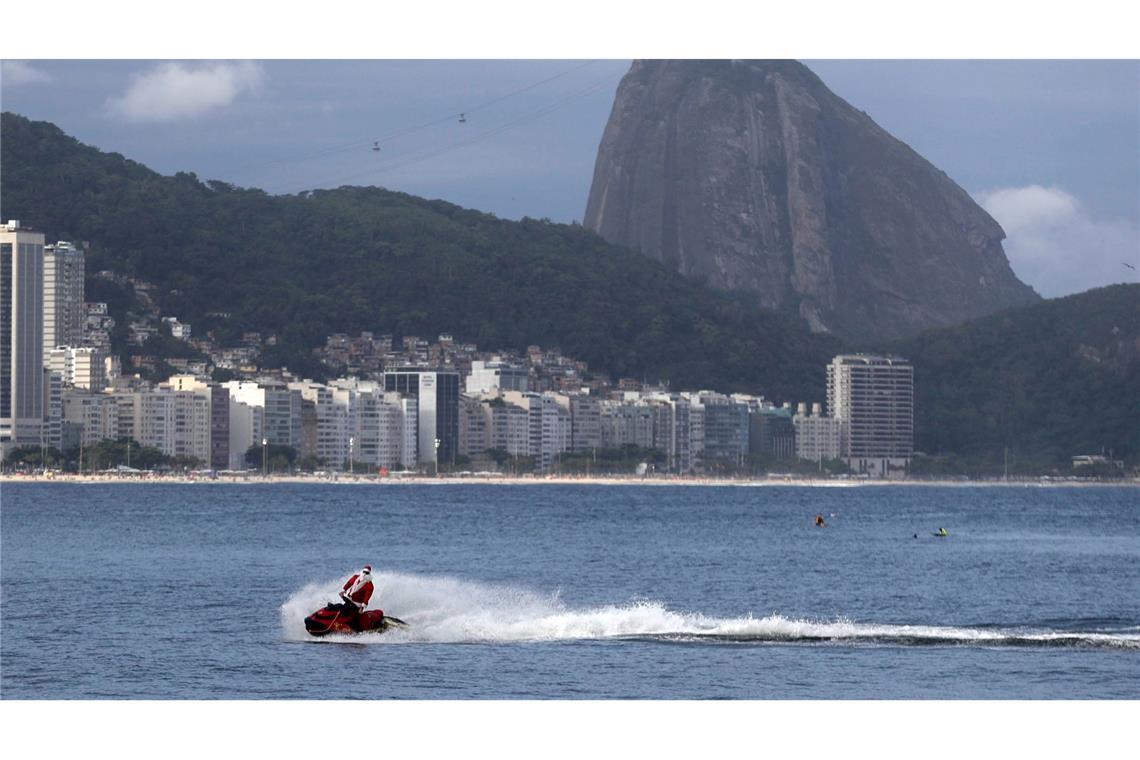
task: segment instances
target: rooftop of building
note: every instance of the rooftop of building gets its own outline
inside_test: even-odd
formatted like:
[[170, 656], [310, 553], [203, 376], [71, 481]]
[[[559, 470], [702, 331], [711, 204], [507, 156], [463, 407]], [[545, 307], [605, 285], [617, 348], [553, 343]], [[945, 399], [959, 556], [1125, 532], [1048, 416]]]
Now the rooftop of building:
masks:
[[910, 365], [910, 361], [905, 358], [897, 355], [885, 355], [858, 353], [851, 354], [841, 354], [834, 357], [832, 363], [841, 363], [884, 364], [901, 364]]

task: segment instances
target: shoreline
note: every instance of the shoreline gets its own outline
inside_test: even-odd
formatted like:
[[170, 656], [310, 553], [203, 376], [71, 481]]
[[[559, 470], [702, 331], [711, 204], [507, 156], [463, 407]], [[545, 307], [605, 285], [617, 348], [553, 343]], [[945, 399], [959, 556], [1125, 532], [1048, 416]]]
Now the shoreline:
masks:
[[761, 478], [729, 479], [701, 477], [573, 476], [548, 476], [514, 477], [501, 475], [452, 477], [410, 476], [356, 476], [340, 474], [336, 476], [272, 475], [221, 475], [215, 476], [139, 474], [62, 474], [38, 475], [8, 474], [0, 475], [0, 484], [21, 483], [65, 483], [91, 485], [110, 484], [229, 485], [355, 485], [380, 487], [398, 485], [421, 485], [426, 486], [459, 485], [526, 486], [541, 485], [739, 487], [778, 487], [839, 488], [878, 486], [991, 487], [1088, 487], [1123, 486], [1140, 487], [1140, 477], [1115, 480], [1019, 479], [1015, 480], [819, 479], [785, 476]]

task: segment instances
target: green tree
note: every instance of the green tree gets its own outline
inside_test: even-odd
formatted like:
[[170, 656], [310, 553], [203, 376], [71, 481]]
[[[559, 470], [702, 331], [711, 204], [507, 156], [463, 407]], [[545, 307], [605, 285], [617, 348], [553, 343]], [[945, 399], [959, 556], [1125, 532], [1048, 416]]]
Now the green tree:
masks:
[[289, 446], [269, 443], [267, 447], [255, 444], [247, 449], [245, 456], [246, 465], [251, 469], [261, 470], [266, 467], [269, 473], [291, 472], [298, 457], [297, 450]]
[[11, 451], [4, 459], [4, 465], [9, 468], [22, 470], [47, 468], [51, 469], [60, 467], [65, 461], [63, 454], [58, 448], [52, 447], [30, 446], [22, 446]]

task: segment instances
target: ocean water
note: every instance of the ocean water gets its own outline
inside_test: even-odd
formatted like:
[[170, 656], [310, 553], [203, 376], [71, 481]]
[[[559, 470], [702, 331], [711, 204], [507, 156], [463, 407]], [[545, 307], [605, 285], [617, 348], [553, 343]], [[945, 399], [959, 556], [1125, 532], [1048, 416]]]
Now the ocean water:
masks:
[[[1140, 699], [1140, 490], [1126, 487], [828, 487], [308, 484], [4, 484], [0, 488], [0, 696], [4, 699], [960, 699]], [[303, 617], [333, 598], [342, 581], [364, 562], [373, 564], [378, 582], [373, 604], [411, 624], [407, 631], [314, 640], [304, 632]]]

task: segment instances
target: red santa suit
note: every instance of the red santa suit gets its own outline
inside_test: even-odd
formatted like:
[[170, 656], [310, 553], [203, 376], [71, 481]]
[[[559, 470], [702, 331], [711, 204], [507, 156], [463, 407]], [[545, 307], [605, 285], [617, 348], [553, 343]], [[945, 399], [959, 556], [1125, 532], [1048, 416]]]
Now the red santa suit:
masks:
[[340, 597], [354, 606], [358, 612], [365, 609], [374, 591], [374, 587], [371, 578], [370, 567], [367, 572], [363, 571], [354, 575], [343, 585]]

